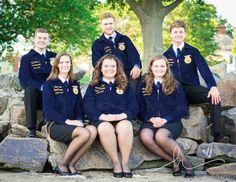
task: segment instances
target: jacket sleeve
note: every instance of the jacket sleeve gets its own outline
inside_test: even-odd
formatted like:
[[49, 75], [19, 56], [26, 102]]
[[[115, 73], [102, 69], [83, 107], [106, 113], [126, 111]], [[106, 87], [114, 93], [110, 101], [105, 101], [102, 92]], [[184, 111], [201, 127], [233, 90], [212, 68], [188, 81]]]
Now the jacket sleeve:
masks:
[[179, 86], [176, 89], [176, 108], [171, 114], [167, 115], [164, 117], [168, 122], [181, 120], [181, 118], [182, 118], [187, 114], [188, 110], [188, 108], [185, 95], [183, 88], [182, 89], [181, 85], [177, 85]]
[[77, 95], [75, 109], [74, 107], [74, 112], [76, 116], [76, 120], [81, 120], [83, 121], [84, 119], [84, 115], [83, 104], [81, 92], [80, 86], [78, 83], [78, 91], [79, 91]]
[[103, 113], [99, 111], [96, 107], [96, 96], [94, 92], [94, 87], [90, 85], [89, 85], [84, 96], [83, 102], [84, 108], [85, 113], [89, 119], [93, 122], [97, 122], [98, 121], [100, 116]]
[[[53, 89], [48, 82], [45, 82], [43, 86], [43, 108], [46, 120], [50, 121], [54, 121], [58, 123], [65, 123], [65, 121], [67, 118], [56, 110], [55, 107], [55, 95]], [[60, 106], [63, 107], [65, 106]]]
[[103, 55], [102, 54], [101, 50], [99, 50], [99, 46], [97, 42], [95, 41], [92, 46], [92, 63], [93, 67], [95, 67], [97, 63]]
[[128, 121], [129, 120], [132, 120], [136, 118], [139, 108], [138, 107], [138, 103], [134, 93], [129, 84], [126, 89], [127, 89], [128, 93], [127, 104], [128, 104], [128, 108], [126, 112], [125, 112], [127, 116]]
[[29, 86], [31, 86], [36, 87], [40, 92], [41, 90], [41, 85], [42, 87], [41, 83], [33, 79], [32, 76], [30, 69], [30, 63], [28, 59], [28, 57], [24, 56], [21, 58], [19, 72], [19, 80], [21, 85], [24, 89]]
[[129, 37], [126, 36], [127, 50], [127, 52], [128, 60], [131, 61], [131, 62], [133, 66], [138, 65], [139, 65], [140, 68], [142, 68], [142, 64], [140, 58], [140, 56], [136, 48], [132, 42]]
[[195, 50], [195, 55], [194, 55], [196, 60], [196, 64], [200, 73], [207, 85], [209, 89], [214, 86], [216, 86], [216, 83], [211, 71], [210, 72], [209, 66], [208, 66], [206, 61], [199, 51], [196, 48]]

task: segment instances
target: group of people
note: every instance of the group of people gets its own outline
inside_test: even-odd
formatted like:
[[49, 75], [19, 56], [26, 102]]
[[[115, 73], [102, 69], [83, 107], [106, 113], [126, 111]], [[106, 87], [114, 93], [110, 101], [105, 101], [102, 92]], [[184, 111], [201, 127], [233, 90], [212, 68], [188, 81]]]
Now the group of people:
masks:
[[[115, 18], [112, 13], [107, 12], [101, 15], [101, 26], [103, 33], [92, 45], [92, 62], [94, 69], [90, 83], [83, 98], [82, 97], [79, 83], [74, 79], [72, 58], [67, 52], [61, 52], [56, 54], [47, 50], [50, 38], [47, 30], [39, 27], [35, 33], [34, 42], [35, 48], [21, 58], [19, 73], [19, 80], [25, 91], [24, 101], [29, 132], [27, 137], [36, 137], [37, 109], [42, 108], [48, 133], [52, 139], [68, 144], [68, 147], [62, 159], [54, 170], [61, 175], [77, 175], [81, 173], [75, 169], [75, 165], [92, 144], [98, 135], [104, 149], [111, 159], [113, 166], [113, 176], [119, 178], [123, 177], [131, 178], [133, 174], [128, 164], [133, 142], [133, 130], [132, 121], [138, 117], [142, 122], [140, 128], [140, 139], [144, 146], [153, 153], [164, 159], [173, 163], [173, 175], [178, 176], [182, 175], [180, 163], [185, 169], [184, 177], [194, 177], [194, 170], [192, 164], [188, 161], [175, 140], [180, 136], [183, 126], [180, 119], [189, 116], [188, 104], [195, 103], [209, 102], [213, 136], [215, 142], [220, 142], [224, 137], [221, 132], [220, 113], [221, 109], [219, 92], [214, 79], [205, 60], [196, 48], [184, 42], [186, 34], [186, 27], [183, 21], [175, 20], [170, 27], [170, 34], [173, 43], [163, 55], [158, 55], [151, 59], [144, 79], [141, 81], [141, 70], [142, 66], [139, 53], [129, 38], [115, 30]], [[207, 85], [207, 88], [200, 86], [197, 70], [199, 70]], [[92, 122], [88, 125], [83, 122], [85, 115]], [[119, 160], [118, 150], [122, 156]]]

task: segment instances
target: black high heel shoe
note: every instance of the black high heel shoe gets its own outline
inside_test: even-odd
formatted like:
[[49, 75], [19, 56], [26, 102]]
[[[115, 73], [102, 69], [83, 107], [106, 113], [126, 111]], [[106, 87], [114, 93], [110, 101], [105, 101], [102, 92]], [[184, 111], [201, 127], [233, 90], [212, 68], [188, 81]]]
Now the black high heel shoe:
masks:
[[71, 174], [68, 172], [61, 171], [61, 170], [58, 165], [57, 165], [55, 169], [55, 172], [60, 175], [63, 176], [69, 176]]
[[186, 167], [185, 165], [185, 172], [184, 177], [187, 178], [193, 178], [195, 175], [194, 169], [192, 164], [190, 161], [190, 167]]
[[[180, 167], [174, 167], [173, 166], [172, 171], [173, 176], [181, 176], [182, 175], [182, 171], [181, 171]], [[178, 168], [178, 169], [177, 170], [177, 168]]]

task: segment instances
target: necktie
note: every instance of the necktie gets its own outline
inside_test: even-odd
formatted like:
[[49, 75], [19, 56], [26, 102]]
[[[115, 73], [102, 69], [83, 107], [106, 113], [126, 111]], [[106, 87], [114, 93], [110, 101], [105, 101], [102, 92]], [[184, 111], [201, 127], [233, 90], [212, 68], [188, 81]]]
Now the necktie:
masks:
[[111, 91], [112, 89], [112, 87], [113, 83], [111, 82], [109, 82], [109, 87]]
[[113, 39], [113, 37], [111, 36], [107, 39], [110, 41], [114, 44]]
[[161, 83], [159, 81], [155, 84], [155, 87], [158, 91], [161, 87]]
[[181, 50], [178, 48], [177, 49], [177, 59], [181, 58], [180, 57]]

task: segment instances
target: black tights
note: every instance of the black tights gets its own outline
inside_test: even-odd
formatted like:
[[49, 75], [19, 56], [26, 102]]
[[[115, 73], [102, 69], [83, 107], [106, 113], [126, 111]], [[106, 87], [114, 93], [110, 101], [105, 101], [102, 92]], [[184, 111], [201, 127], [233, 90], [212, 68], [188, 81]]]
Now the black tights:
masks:
[[166, 129], [162, 128], [157, 130], [157, 131], [154, 135], [154, 131], [150, 129], [146, 128], [144, 129], [142, 129], [140, 134], [140, 138], [143, 144], [153, 153], [166, 160], [170, 162], [174, 159], [178, 159], [182, 161], [182, 165], [186, 168], [184, 169], [192, 169], [192, 165], [191, 164], [186, 158], [178, 145], [175, 140], [171, 137], [171, 133]]

